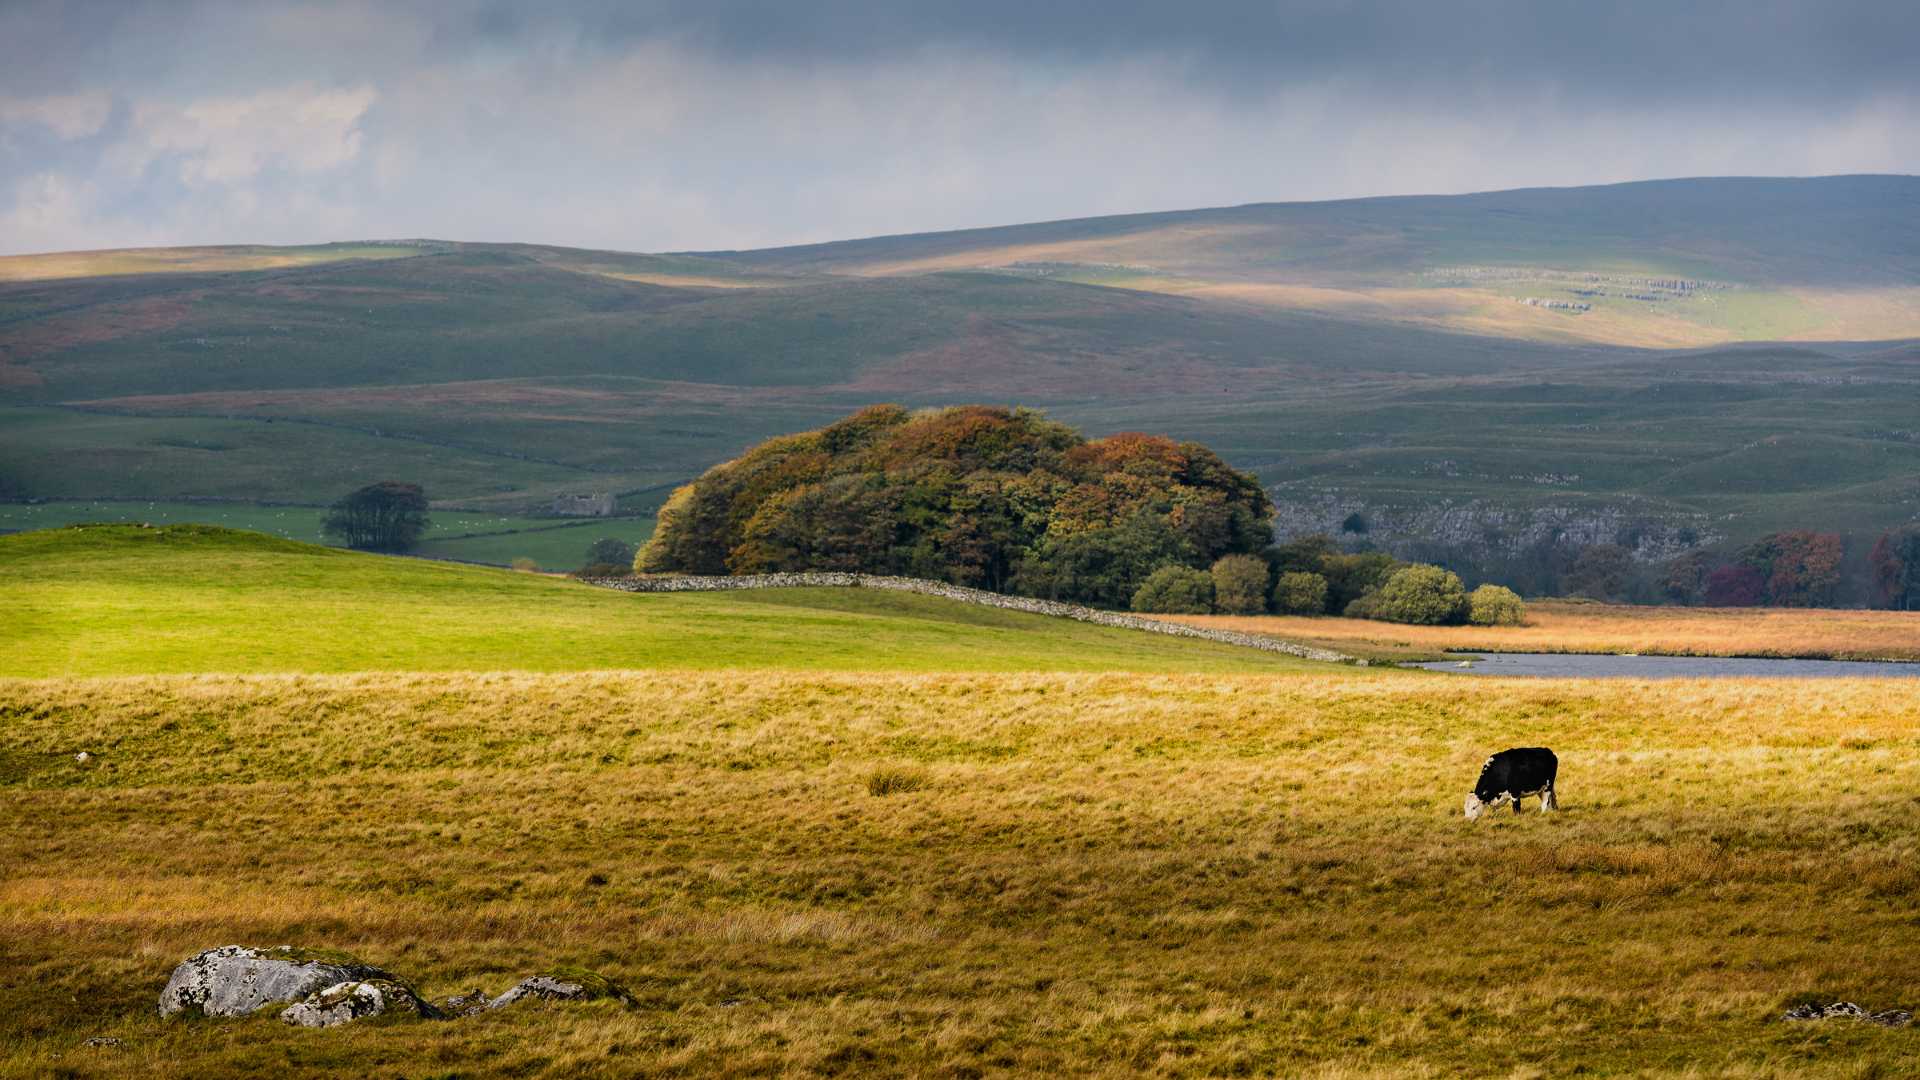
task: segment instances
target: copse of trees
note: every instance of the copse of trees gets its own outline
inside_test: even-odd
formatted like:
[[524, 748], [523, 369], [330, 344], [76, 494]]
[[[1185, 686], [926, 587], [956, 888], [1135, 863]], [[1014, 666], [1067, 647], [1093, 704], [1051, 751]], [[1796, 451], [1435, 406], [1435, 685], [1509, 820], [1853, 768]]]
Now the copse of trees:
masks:
[[[1845, 557], [1845, 540], [1838, 534], [1800, 530], [1770, 534], [1742, 548], [1730, 558], [1702, 551], [1690, 552], [1666, 563], [1662, 592], [1673, 602], [1721, 607], [1766, 606], [1819, 607], [1836, 604], [1843, 582], [1842, 567]], [[1883, 549], [1877, 545], [1871, 563]]]
[[332, 504], [322, 520], [322, 534], [338, 539], [348, 547], [362, 550], [398, 553], [411, 550], [430, 525], [427, 496], [419, 485], [386, 480], [357, 489]]
[[1269, 542], [1272, 505], [1256, 480], [1231, 468], [1204, 446], [1149, 435], [1123, 434], [1092, 441], [1033, 410], [967, 406], [917, 412], [888, 404], [867, 408], [823, 429], [771, 439], [676, 491], [659, 512], [656, 531], [634, 561], [638, 572], [712, 574], [818, 570], [903, 574], [976, 587], [1126, 609], [1149, 576], [1164, 566], [1186, 567], [1203, 574], [1224, 555], [1259, 553]]
[[1887, 533], [1879, 538], [1868, 557], [1873, 578], [1874, 598], [1881, 606], [1897, 610], [1920, 610], [1920, 530], [1908, 529]]
[[1328, 614], [1419, 624], [1476, 623], [1482, 625], [1506, 625], [1524, 622], [1525, 606], [1516, 592], [1498, 585], [1483, 585], [1469, 594], [1458, 575], [1440, 566], [1402, 562], [1382, 552], [1343, 552], [1326, 536], [1308, 536], [1268, 549], [1267, 558], [1277, 574], [1271, 596], [1271, 610], [1281, 614], [1308, 615]]

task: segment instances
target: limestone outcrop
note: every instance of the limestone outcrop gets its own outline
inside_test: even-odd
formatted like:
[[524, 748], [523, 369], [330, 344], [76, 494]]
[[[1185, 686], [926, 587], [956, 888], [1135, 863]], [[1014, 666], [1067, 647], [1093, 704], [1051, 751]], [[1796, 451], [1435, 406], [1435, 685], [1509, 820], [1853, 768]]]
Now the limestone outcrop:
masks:
[[336, 985], [379, 980], [397, 982], [391, 974], [343, 953], [297, 949], [287, 946], [263, 949], [231, 944], [201, 952], [176, 967], [160, 996], [159, 1011], [164, 1018], [189, 1013], [223, 1018], [247, 1016], [269, 1006], [295, 1003]]
[[374, 980], [340, 983], [319, 991], [284, 1010], [280, 1015], [282, 1021], [295, 1026], [324, 1028], [337, 1026], [362, 1019], [391, 1014], [424, 1019], [437, 1019], [442, 1015], [404, 984], [390, 980]]

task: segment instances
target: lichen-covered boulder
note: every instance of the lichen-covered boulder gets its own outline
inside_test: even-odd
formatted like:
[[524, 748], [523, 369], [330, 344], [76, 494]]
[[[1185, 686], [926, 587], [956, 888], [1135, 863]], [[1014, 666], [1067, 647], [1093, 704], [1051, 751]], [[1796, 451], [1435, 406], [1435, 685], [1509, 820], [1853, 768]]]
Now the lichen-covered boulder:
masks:
[[499, 1009], [526, 999], [569, 1001], [615, 1000], [629, 1007], [635, 1003], [632, 997], [623, 987], [598, 973], [572, 968], [560, 968], [547, 973], [526, 978], [490, 1003], [489, 1009]]
[[425, 1019], [439, 1018], [439, 1012], [424, 1001], [410, 988], [396, 981], [377, 979], [336, 984], [313, 994], [284, 1010], [280, 1015], [281, 1020], [295, 1026], [323, 1028], [337, 1026], [357, 1020], [384, 1015], [391, 1015]]
[[486, 993], [478, 989], [469, 989], [466, 993], [451, 996], [443, 999], [436, 1003], [435, 1008], [443, 1015], [450, 1018], [457, 1018], [474, 1015], [488, 1009], [492, 1000]]
[[1828, 1004], [1808, 1003], [1797, 1006], [1785, 1013], [1781, 1019], [1792, 1021], [1809, 1021], [1831, 1019], [1851, 1019], [1887, 1027], [1906, 1027], [1913, 1023], [1913, 1015], [1909, 1010], [1893, 1009], [1874, 1013], [1852, 1002], [1838, 1001]]
[[160, 996], [159, 1011], [164, 1018], [185, 1013], [227, 1018], [245, 1016], [271, 1005], [299, 1002], [317, 992], [342, 983], [382, 980], [397, 983], [391, 974], [344, 953], [287, 947], [264, 948], [230, 945], [204, 951], [177, 966]]

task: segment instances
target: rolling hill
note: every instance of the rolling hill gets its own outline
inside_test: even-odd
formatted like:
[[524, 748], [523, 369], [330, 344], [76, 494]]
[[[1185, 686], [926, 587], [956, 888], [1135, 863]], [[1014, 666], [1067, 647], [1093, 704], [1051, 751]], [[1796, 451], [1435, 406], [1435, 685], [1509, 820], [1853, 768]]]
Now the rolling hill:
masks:
[[199, 499], [320, 505], [360, 482], [396, 477], [422, 482], [440, 505], [494, 513], [536, 513], [560, 492], [615, 491], [625, 512], [645, 513], [674, 484], [772, 434], [816, 425], [866, 403], [990, 401], [1038, 405], [1094, 434], [1137, 428], [1204, 440], [1269, 483], [1288, 529], [1337, 528], [1359, 517], [1382, 542], [1514, 552], [1545, 538], [1628, 540], [1650, 559], [1697, 542], [1734, 542], [1775, 528], [1820, 525], [1867, 535], [1920, 514], [1915, 413], [1920, 406], [1920, 178], [1838, 177], [1805, 180], [1715, 179], [1145, 214], [747, 252], [644, 254], [418, 240], [326, 245], [74, 253], [0, 258], [0, 500]]

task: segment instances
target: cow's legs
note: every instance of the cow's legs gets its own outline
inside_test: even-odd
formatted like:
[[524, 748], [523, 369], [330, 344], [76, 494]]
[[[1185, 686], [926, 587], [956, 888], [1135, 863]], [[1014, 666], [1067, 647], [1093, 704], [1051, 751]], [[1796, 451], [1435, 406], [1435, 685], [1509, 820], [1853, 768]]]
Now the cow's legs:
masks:
[[1519, 816], [1522, 811], [1521, 806], [1524, 796], [1516, 795], [1511, 798], [1511, 805], [1515, 816]]
[[1549, 786], [1543, 791], [1542, 798], [1541, 812], [1557, 811], [1558, 807], [1554, 788]]

